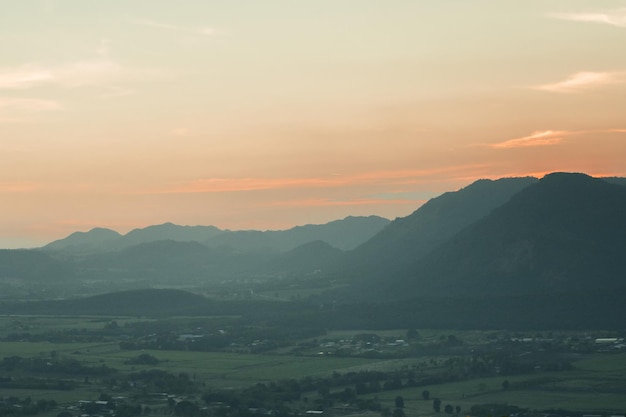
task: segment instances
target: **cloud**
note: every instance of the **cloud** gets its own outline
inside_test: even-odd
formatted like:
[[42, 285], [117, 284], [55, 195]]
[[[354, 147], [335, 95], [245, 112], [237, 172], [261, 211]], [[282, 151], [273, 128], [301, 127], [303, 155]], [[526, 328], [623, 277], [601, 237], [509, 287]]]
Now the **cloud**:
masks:
[[533, 87], [534, 89], [539, 90], [558, 93], [574, 93], [582, 90], [616, 83], [623, 82], [623, 74], [619, 73], [603, 72], [578, 72], [561, 81], [554, 83], [541, 85]]
[[97, 84], [121, 72], [121, 68], [118, 64], [107, 58], [100, 57], [93, 60], [80, 61], [59, 66], [48, 67], [44, 67], [32, 64], [28, 64], [13, 68], [0, 68], [0, 89], [11, 90], [21, 90], [36, 87], [41, 85], [52, 84], [67, 87], [75, 87], [87, 85]]
[[547, 146], [561, 144], [566, 136], [570, 136], [590, 134], [625, 133], [626, 133], [626, 129], [615, 128], [613, 129], [577, 130], [567, 131], [559, 131], [547, 130], [534, 132], [530, 135], [524, 137], [507, 140], [493, 144], [482, 144], [478, 146], [486, 146], [495, 149], [504, 149], [528, 147]]
[[578, 22], [583, 22], [604, 24], [613, 26], [626, 28], [626, 8], [617, 9], [599, 12], [589, 12], [567, 13], [553, 13], [548, 15], [548, 17], [563, 20]]
[[22, 89], [29, 88], [35, 85], [51, 81], [54, 77], [50, 71], [45, 69], [30, 65], [23, 65], [22, 67], [0, 70], [0, 89]]
[[0, 110], [36, 111], [44, 111], [59, 110], [63, 107], [57, 102], [52, 100], [24, 98], [0, 98]]
[[57, 111], [63, 109], [63, 107], [58, 101], [35, 98], [17, 98], [13, 97], [9, 98], [5, 97], [0, 97], [0, 124], [24, 123], [29, 122], [29, 118], [24, 116], [31, 113], [42, 112]]
[[211, 178], [199, 179], [162, 188], [141, 192], [141, 194], [162, 194], [239, 192], [284, 189], [336, 188], [340, 187], [386, 185], [404, 185], [430, 182], [444, 176], [448, 180], [453, 177], [484, 168], [484, 166], [474, 164], [419, 170], [400, 170], [378, 171], [349, 175], [330, 175], [326, 177], [291, 178]]
[[318, 207], [341, 206], [353, 206], [376, 205], [387, 205], [392, 204], [409, 205], [414, 206], [417, 202], [422, 204], [427, 201], [425, 200], [394, 199], [396, 200], [388, 199], [365, 198], [350, 200], [336, 200], [320, 198], [318, 199], [307, 199], [283, 201], [276, 201], [269, 204], [269, 206], [286, 207]]
[[200, 36], [212, 36], [216, 34], [216, 30], [210, 27], [191, 28], [187, 27], [180, 26], [167, 23], [158, 22], [150, 19], [139, 18], [137, 19], [131, 19], [131, 22], [138, 25], [160, 29], [162, 29], [176, 32]]
[[496, 149], [502, 149], [526, 147], [546, 146], [559, 144], [562, 140], [562, 136], [567, 134], [568, 132], [547, 130], [545, 131], [537, 131], [528, 136], [507, 140], [503, 142], [487, 145], [490, 147]]
[[39, 185], [35, 183], [26, 181], [4, 181], [0, 183], [0, 193], [21, 193], [33, 191], [39, 188]]
[[[90, 59], [85, 59], [58, 65], [44, 65], [29, 63], [10, 68], [0, 68], [0, 90], [23, 90], [46, 85], [54, 85], [71, 88], [80, 86], [101, 84], [121, 75], [123, 71], [121, 65], [112, 59], [109, 54], [109, 42], [103, 39], [95, 51], [95, 56]], [[119, 93], [119, 87], [112, 87], [117, 89]]]

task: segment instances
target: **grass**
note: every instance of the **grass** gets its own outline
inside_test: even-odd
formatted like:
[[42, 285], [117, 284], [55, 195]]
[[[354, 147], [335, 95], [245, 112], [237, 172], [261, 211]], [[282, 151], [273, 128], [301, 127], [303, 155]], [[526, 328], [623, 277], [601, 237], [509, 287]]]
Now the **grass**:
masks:
[[[533, 410], [562, 409], [584, 412], [594, 411], [622, 415], [626, 407], [626, 376], [620, 366], [626, 358], [626, 354], [606, 356], [602, 355], [576, 363], [576, 368], [572, 371], [513, 376], [485, 378], [385, 392], [369, 395], [382, 401], [383, 406], [393, 408], [395, 397], [399, 395], [404, 398], [406, 415], [433, 415], [432, 398], [441, 398], [443, 408], [447, 404], [460, 407], [466, 413], [474, 404], [509, 404]], [[424, 390], [429, 390], [431, 400], [426, 401], [421, 398]], [[502, 390], [502, 381], [509, 380], [511, 386], [509, 390]], [[613, 369], [610, 365], [614, 360], [618, 369]], [[617, 375], [607, 376], [606, 371]]]
[[[398, 359], [345, 358], [329, 356], [307, 356], [152, 350], [138, 351], [121, 350], [118, 342], [85, 343], [1, 342], [0, 347], [0, 358], [17, 355], [25, 357], [50, 356], [53, 351], [57, 356], [73, 358], [92, 366], [105, 365], [126, 373], [157, 368], [177, 374], [183, 372], [205, 382], [208, 387], [240, 387], [260, 382], [309, 376], [326, 376], [336, 372], [344, 373], [353, 371], [406, 369], [417, 363], [428, 361], [429, 357]], [[396, 396], [404, 397], [406, 416], [433, 416], [432, 398], [440, 398], [443, 405], [460, 406], [464, 413], [468, 412], [472, 405], [493, 403], [510, 404], [525, 408], [542, 410], [563, 408], [574, 411], [599, 412], [622, 415], [626, 407], [626, 353], [598, 353], [573, 363], [574, 369], [569, 371], [483, 378], [369, 394], [382, 402], [383, 407], [393, 408]], [[12, 317], [0, 317], [0, 336], [15, 332], [44, 333], [51, 330], [100, 329], [113, 319], [120, 325], [138, 319], [78, 317]], [[75, 391], [0, 389], [0, 396], [30, 397], [34, 400], [55, 398], [59, 403], [70, 403], [82, 399], [96, 399], [101, 389], [95, 385], [83, 385]], [[421, 340], [435, 342], [452, 334], [467, 343], [479, 344], [491, 338], [495, 332], [431, 330], [419, 330]], [[381, 332], [357, 330], [331, 332], [320, 338], [347, 339], [361, 333], [375, 333], [382, 337], [405, 338], [406, 330], [400, 329]], [[156, 366], [131, 365], [126, 362], [142, 353], [149, 353], [161, 362]], [[431, 400], [422, 400], [423, 390], [430, 391]], [[502, 390], [502, 383], [506, 378], [510, 383], [510, 389]]]

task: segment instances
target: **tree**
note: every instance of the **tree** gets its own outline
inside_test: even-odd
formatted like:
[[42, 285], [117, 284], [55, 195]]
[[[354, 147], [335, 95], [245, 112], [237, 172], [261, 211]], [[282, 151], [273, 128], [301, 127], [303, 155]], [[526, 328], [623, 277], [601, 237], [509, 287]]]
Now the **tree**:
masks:
[[419, 334], [417, 330], [415, 328], [411, 328], [407, 330], [406, 337], [409, 340], [416, 340], [419, 338]]
[[174, 412], [176, 416], [187, 417], [193, 417], [199, 413], [199, 407], [195, 404], [188, 400], [184, 400], [176, 404], [174, 408]]
[[455, 408], [456, 414], [457, 415], [459, 415], [461, 411], [461, 407], [457, 405]]
[[427, 390], [423, 390], [422, 393], [422, 398], [425, 400], [429, 400], [430, 396], [430, 392]]
[[441, 408], [441, 401], [439, 398], [435, 398], [433, 401], [433, 408], [436, 412], [440, 412]]
[[444, 409], [445, 413], [448, 414], [452, 414], [454, 410], [453, 406], [451, 404], [447, 404]]
[[352, 388], [346, 387], [343, 392], [340, 393], [339, 398], [343, 403], [346, 403], [351, 401], [355, 399], [356, 397], [355, 392]]
[[395, 408], [392, 414], [392, 417], [405, 417], [405, 415], [404, 410], [400, 408]]
[[508, 380], [504, 380], [502, 383], [502, 389], [506, 391], [507, 390], [509, 389], [510, 385], [509, 381]]
[[404, 408], [404, 400], [402, 396], [396, 396], [395, 399], [395, 407], [398, 408]]

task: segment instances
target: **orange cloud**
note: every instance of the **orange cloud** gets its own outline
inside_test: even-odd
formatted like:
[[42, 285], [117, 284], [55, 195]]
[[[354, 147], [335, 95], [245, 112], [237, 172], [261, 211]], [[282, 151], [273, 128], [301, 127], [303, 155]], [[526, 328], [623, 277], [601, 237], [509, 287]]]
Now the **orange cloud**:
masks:
[[561, 81], [554, 83], [541, 85], [533, 87], [534, 89], [544, 91], [559, 93], [574, 93], [582, 90], [620, 82], [623, 82], [622, 78], [622, 74], [618, 73], [604, 72], [578, 72]]
[[468, 171], [473, 171], [484, 168], [486, 166], [473, 164], [420, 170], [403, 170], [377, 171], [351, 175], [334, 175], [326, 177], [298, 178], [215, 178], [201, 179], [170, 187], [140, 193], [143, 194], [207, 193], [233, 192], [301, 188], [334, 188], [338, 187], [383, 184], [413, 184], [428, 181], [432, 181], [433, 177], [444, 175], [449, 179], [447, 174], [456, 175], [466, 175]]
[[6, 181], [4, 182], [0, 182], [0, 193], [20, 193], [33, 191], [39, 188], [39, 185], [33, 182], [23, 181]]
[[489, 147], [496, 149], [503, 149], [525, 147], [546, 146], [559, 144], [562, 140], [562, 136], [568, 134], [568, 132], [547, 130], [545, 131], [541, 131], [533, 132], [531, 135], [524, 137], [507, 140], [499, 143], [489, 145]]
[[397, 199], [393, 200], [387, 199], [366, 199], [345, 200], [311, 199], [271, 202], [269, 206], [292, 207], [317, 207], [340, 206], [352, 206], [375, 205], [410, 205], [414, 206], [423, 204], [427, 200], [421, 200]]
[[626, 129], [613, 128], [615, 129], [601, 129], [589, 130], [567, 131], [552, 131], [554, 130], [537, 131], [528, 136], [524, 137], [507, 140], [503, 142], [485, 145], [491, 148], [498, 149], [502, 149], [526, 147], [543, 146], [555, 145], [562, 142], [564, 136], [569, 136], [591, 134], [622, 133], [626, 133]]

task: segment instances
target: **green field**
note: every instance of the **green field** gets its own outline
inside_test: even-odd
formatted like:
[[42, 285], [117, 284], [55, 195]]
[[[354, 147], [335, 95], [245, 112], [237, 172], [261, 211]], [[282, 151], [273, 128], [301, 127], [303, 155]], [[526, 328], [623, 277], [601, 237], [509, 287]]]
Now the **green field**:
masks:
[[[184, 373], [195, 381], [202, 381], [204, 389], [238, 389], [262, 383], [291, 379], [298, 380], [307, 376], [332, 378], [332, 374], [342, 374], [367, 370], [385, 372], [414, 369], [431, 374], [443, 371], [442, 363], [447, 357], [431, 353], [419, 357], [389, 358], [342, 357], [328, 355], [293, 355], [282, 349], [259, 354], [211, 351], [207, 352], [176, 350], [122, 350], [118, 340], [110, 337], [101, 341], [92, 343], [78, 342], [53, 343], [49, 342], [4, 341], [0, 343], [0, 358], [15, 356], [26, 358], [65, 358], [78, 360], [83, 365], [97, 367], [103, 365], [117, 369], [118, 376], [151, 369], [160, 369], [176, 375]], [[432, 398], [442, 399], [442, 410], [445, 405], [459, 406], [465, 414], [476, 404], [509, 404], [533, 410], [566, 409], [574, 411], [624, 415], [626, 403], [626, 353], [592, 353], [576, 356], [571, 370], [553, 372], [538, 371], [523, 374], [470, 379], [363, 394], [360, 398], [378, 399], [383, 408], [393, 409], [395, 397], [403, 396], [406, 416], [430, 416], [434, 415]], [[4, 337], [18, 331], [44, 335], [54, 332], [71, 332], [102, 329], [112, 318], [77, 317], [12, 317], [0, 317], [0, 336]], [[34, 399], [53, 399], [62, 404], [70, 404], [82, 399], [96, 399], [105, 388], [98, 378], [82, 381], [75, 377], [80, 383], [76, 389], [70, 391], [26, 389], [0, 389], [0, 397], [30, 397]], [[439, 342], [452, 335], [472, 345], [479, 346], [494, 338], [497, 332], [429, 330], [419, 330], [421, 343], [426, 345]], [[356, 330], [326, 333], [319, 341], [349, 339], [360, 333], [374, 333], [383, 338], [405, 338], [406, 330], [377, 332]], [[131, 364], [127, 362], [141, 354], [149, 354], [160, 362], [155, 366]], [[120, 326], [143, 319], [114, 318]], [[339, 392], [352, 386], [333, 386], [333, 392]], [[430, 391], [430, 400], [424, 400], [421, 393], [425, 390]], [[503, 388], [503, 380], [509, 380], [508, 389]], [[314, 398], [319, 394], [312, 392], [307, 394]]]

